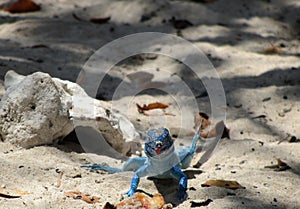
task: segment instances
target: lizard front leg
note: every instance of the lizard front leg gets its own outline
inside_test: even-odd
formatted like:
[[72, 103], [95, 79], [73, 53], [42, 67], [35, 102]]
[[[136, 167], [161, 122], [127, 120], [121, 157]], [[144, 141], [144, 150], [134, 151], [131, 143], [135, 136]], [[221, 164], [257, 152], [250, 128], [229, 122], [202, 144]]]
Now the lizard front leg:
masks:
[[124, 194], [123, 197], [123, 198], [130, 197], [136, 192], [137, 188], [139, 183], [140, 177], [143, 177], [147, 175], [147, 170], [149, 166], [150, 165], [145, 165], [141, 167], [136, 171], [135, 172], [133, 176], [131, 181], [131, 185], [129, 191]]
[[126, 198], [124, 197], [129, 197], [133, 196], [133, 195], [136, 191], [138, 186], [140, 177], [138, 176], [136, 172], [135, 171], [133, 178], [132, 176], [131, 185], [129, 191], [124, 194], [123, 197]]
[[179, 181], [179, 187], [178, 191], [179, 199], [181, 200], [185, 199], [186, 195], [187, 185], [187, 177], [178, 167], [174, 166], [175, 167], [172, 167], [171, 171], [171, 175], [176, 179]]

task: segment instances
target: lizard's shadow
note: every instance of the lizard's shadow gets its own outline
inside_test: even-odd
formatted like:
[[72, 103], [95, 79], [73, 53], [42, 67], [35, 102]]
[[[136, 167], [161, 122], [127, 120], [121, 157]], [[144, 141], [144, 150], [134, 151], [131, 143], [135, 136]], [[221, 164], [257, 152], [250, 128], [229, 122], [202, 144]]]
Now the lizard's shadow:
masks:
[[[153, 181], [159, 193], [163, 196], [166, 203], [172, 203], [173, 206], [177, 206], [187, 199], [181, 200], [179, 200], [178, 195], [178, 181], [172, 178], [165, 179], [161, 179], [153, 177], [148, 177], [148, 179]], [[196, 178], [195, 174], [196, 175], [203, 173], [203, 171], [201, 170], [185, 170], [184, 172], [189, 180], [190, 179]], [[189, 191], [189, 187], [188, 185], [188, 189]]]

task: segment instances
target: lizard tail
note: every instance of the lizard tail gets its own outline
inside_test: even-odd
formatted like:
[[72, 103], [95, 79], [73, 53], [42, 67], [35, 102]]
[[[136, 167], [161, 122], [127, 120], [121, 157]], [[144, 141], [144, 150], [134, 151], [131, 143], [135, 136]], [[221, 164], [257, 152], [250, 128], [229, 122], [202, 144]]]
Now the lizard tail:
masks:
[[199, 139], [200, 137], [201, 139], [200, 132], [199, 132], [202, 122], [200, 122], [200, 123], [196, 128], [196, 130], [193, 138], [191, 147], [189, 152], [190, 152], [191, 155], [194, 155], [195, 151], [196, 151], [197, 143]]
[[84, 164], [79, 167], [84, 168], [88, 168], [91, 170], [89, 171], [94, 171], [101, 170], [106, 171], [111, 174], [111, 173], [115, 173], [122, 172], [123, 170], [119, 168], [115, 168], [113, 167], [107, 166], [96, 164]]

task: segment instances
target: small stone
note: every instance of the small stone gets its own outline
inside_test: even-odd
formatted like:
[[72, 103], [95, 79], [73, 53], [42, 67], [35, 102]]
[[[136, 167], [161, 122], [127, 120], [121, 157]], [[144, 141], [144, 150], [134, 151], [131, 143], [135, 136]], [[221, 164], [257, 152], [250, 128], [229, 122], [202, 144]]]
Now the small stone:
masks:
[[237, 194], [231, 190], [228, 190], [227, 195], [228, 196], [235, 196]]
[[246, 160], [243, 160], [239, 163], [240, 165], [246, 163], [248, 161]]
[[290, 107], [287, 107], [283, 109], [283, 112], [286, 113], [290, 112], [292, 109], [291, 105]]
[[102, 183], [102, 181], [101, 180], [97, 180], [96, 178], [95, 183], [100, 184], [98, 183]]
[[296, 136], [292, 136], [294, 135], [288, 137], [288, 142], [292, 143], [297, 141], [297, 140]]
[[194, 187], [190, 187], [189, 190], [194, 191], [196, 191], [196, 188]]
[[234, 107], [236, 108], [240, 108], [244, 105], [240, 104], [235, 104]]
[[73, 178], [82, 178], [81, 174], [77, 174], [73, 176], [71, 177]]
[[263, 99], [262, 102], [265, 102], [271, 100], [271, 97], [267, 97]]

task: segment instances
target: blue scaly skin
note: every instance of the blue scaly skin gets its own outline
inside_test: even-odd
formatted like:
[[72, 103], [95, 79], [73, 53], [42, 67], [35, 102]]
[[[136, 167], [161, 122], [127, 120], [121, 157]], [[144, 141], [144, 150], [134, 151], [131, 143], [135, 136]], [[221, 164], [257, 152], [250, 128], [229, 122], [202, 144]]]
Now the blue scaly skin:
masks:
[[91, 171], [102, 170], [108, 171], [110, 173], [122, 172], [127, 171], [134, 171], [134, 175], [133, 175], [130, 188], [128, 192], [124, 194], [124, 197], [128, 196], [132, 196], [136, 191], [141, 177], [148, 176], [158, 178], [169, 178], [171, 177], [177, 179], [179, 183], [179, 187], [178, 191], [179, 199], [182, 200], [186, 197], [187, 183], [187, 176], [183, 173], [181, 169], [187, 168], [190, 164], [195, 153], [196, 147], [197, 142], [200, 136], [198, 129], [195, 133], [191, 146], [181, 147], [175, 149], [173, 140], [170, 135], [168, 130], [165, 127], [160, 129], [151, 129], [148, 131], [144, 150], [147, 157], [142, 157], [130, 158], [124, 165], [122, 169], [99, 165], [97, 164], [85, 164], [80, 167], [86, 167], [91, 169]]

